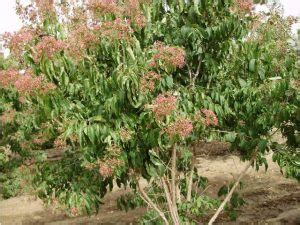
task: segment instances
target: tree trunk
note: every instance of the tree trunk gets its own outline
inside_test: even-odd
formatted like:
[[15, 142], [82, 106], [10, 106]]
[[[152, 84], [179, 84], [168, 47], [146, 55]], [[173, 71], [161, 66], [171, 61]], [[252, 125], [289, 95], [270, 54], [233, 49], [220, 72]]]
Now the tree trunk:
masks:
[[193, 183], [193, 179], [195, 164], [195, 160], [193, 157], [192, 162], [190, 174], [187, 185], [187, 201], [189, 202], [191, 201], [192, 191]]
[[191, 200], [192, 195], [193, 179], [194, 172], [196, 160], [195, 152], [196, 144], [195, 144], [192, 149], [192, 155], [193, 153], [192, 159], [190, 171], [190, 176], [188, 177], [187, 184], [187, 201], [190, 202]]
[[[176, 206], [176, 210], [175, 212], [174, 202], [172, 202], [172, 200], [170, 192], [168, 186], [164, 177], [162, 179], [161, 177], [161, 182], [164, 190], [167, 202], [168, 208], [170, 212], [173, 223], [173, 225], [180, 225], [179, 220], [178, 211], [177, 213], [177, 208]], [[176, 202], [175, 203], [176, 205]]]

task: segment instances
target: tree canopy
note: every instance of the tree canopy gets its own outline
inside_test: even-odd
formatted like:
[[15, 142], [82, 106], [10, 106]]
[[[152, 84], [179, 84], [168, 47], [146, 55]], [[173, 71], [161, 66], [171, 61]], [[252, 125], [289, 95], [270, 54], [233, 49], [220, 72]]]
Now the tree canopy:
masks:
[[[287, 176], [299, 179], [299, 86], [296, 54], [289, 43], [292, 18], [284, 18], [276, 11], [266, 14], [257, 14], [252, 11], [253, 5], [251, 1], [241, 0], [166, 0], [141, 1], [135, 0], [118, 1], [108, 0], [68, 1], [36, 0], [25, 6], [18, 0], [17, 12], [24, 23], [24, 28], [12, 34], [3, 34], [3, 39], [17, 63], [0, 71], [0, 147], [0, 166], [7, 174], [29, 167], [33, 176], [31, 180], [39, 196], [69, 208], [73, 214], [98, 211], [103, 195], [115, 185], [129, 185], [135, 190], [141, 177], [149, 181], [154, 178], [174, 177], [169, 170], [170, 160], [176, 155], [176, 178], [180, 172], [189, 174], [192, 168], [193, 148], [199, 141], [224, 140], [232, 143], [232, 150], [240, 153], [242, 160], [252, 160], [256, 168], [266, 164], [265, 153], [274, 150], [274, 159], [284, 171]], [[55, 161], [47, 161], [47, 153], [52, 149], [60, 150], [62, 157]], [[272, 139], [274, 129], [281, 131], [287, 141], [281, 144]]]

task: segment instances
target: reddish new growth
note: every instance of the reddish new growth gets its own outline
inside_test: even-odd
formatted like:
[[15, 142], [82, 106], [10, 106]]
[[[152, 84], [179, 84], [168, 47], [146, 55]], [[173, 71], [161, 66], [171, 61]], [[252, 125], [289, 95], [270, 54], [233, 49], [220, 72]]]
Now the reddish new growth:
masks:
[[88, 2], [87, 6], [89, 10], [91, 10], [95, 17], [96, 16], [108, 14], [117, 14], [121, 11], [120, 10], [115, 0], [88, 0]]
[[24, 28], [19, 31], [12, 34], [7, 32], [3, 34], [1, 38], [4, 42], [4, 47], [8, 48], [14, 56], [18, 57], [18, 58], [22, 56], [23, 52], [24, 52], [26, 47], [29, 43], [33, 41], [34, 37], [34, 33], [30, 30]]
[[236, 0], [236, 3], [239, 9], [240, 10], [244, 12], [248, 12], [252, 10], [253, 6], [253, 1], [251, 0]]
[[171, 138], [177, 135], [180, 137], [184, 138], [188, 136], [192, 131], [193, 129], [193, 125], [190, 119], [181, 118], [176, 121], [168, 126], [165, 130], [165, 131], [168, 135]]
[[52, 59], [55, 55], [56, 54], [60, 52], [66, 48], [66, 44], [62, 41], [50, 36], [47, 36], [42, 38], [41, 42], [38, 43], [35, 47], [34, 55], [33, 56], [34, 60], [36, 63], [39, 62], [43, 55], [49, 59]]
[[152, 105], [152, 110], [155, 115], [156, 118], [160, 119], [165, 116], [170, 115], [176, 108], [177, 98], [168, 93], [164, 94], [161, 94], [157, 96]]
[[160, 80], [161, 78], [162, 77], [158, 74], [152, 71], [150, 71], [143, 76], [140, 81], [140, 89], [142, 92], [147, 91], [154, 91], [155, 87], [155, 82]]
[[204, 124], [207, 126], [217, 126], [218, 124], [218, 119], [216, 115], [212, 110], [206, 109], [202, 109], [201, 111], [204, 115]]
[[15, 81], [16, 82], [20, 75], [18, 71], [14, 69], [10, 69], [8, 70], [0, 70], [0, 88], [9, 88], [9, 87], [14, 85]]
[[175, 47], [165, 46], [163, 43], [159, 42], [155, 42], [154, 47], [154, 48], [156, 52], [153, 56], [151, 61], [150, 66], [156, 67], [157, 66], [159, 61], [161, 61], [164, 65], [169, 66], [176, 68], [183, 68], [183, 67], [185, 64], [185, 53], [183, 49], [179, 47]]
[[133, 32], [128, 21], [118, 18], [113, 21], [107, 21], [102, 23], [102, 24], [95, 26], [95, 30], [100, 32], [100, 36], [101, 35], [104, 37], [108, 38], [108, 40], [129, 40], [131, 37], [131, 35]]

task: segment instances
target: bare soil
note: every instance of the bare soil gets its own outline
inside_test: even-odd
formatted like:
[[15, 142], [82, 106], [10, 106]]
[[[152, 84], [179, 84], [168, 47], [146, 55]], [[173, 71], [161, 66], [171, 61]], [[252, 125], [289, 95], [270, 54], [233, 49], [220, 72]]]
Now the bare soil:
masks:
[[[239, 209], [237, 221], [233, 222], [224, 214], [220, 216], [217, 221], [218, 224], [300, 224], [300, 184], [293, 180], [284, 178], [281, 173], [277, 165], [272, 162], [270, 154], [268, 157], [269, 167], [267, 171], [262, 168], [258, 172], [251, 168], [247, 173], [243, 180], [244, 187], [240, 192], [248, 204]], [[51, 209], [45, 207], [41, 200], [28, 196], [22, 196], [0, 201], [0, 225], [16, 225], [20, 224], [25, 225], [45, 224], [50, 225], [67, 225], [71, 224], [78, 225], [85, 224], [123, 225], [136, 224], [141, 215], [148, 209], [140, 208], [126, 212], [118, 210], [115, 200], [121, 195], [129, 191], [119, 190], [115, 190], [107, 195], [104, 200], [105, 203], [100, 210], [99, 214], [91, 216], [83, 216], [71, 218], [64, 214], [60, 213], [53, 214]], [[209, 179], [209, 185], [205, 193], [214, 196], [219, 188], [224, 184], [228, 184], [234, 180], [245, 166], [246, 163], [240, 161], [238, 157], [230, 154], [227, 146], [216, 142], [214, 146], [205, 146], [206, 150], [198, 153], [198, 172]]]

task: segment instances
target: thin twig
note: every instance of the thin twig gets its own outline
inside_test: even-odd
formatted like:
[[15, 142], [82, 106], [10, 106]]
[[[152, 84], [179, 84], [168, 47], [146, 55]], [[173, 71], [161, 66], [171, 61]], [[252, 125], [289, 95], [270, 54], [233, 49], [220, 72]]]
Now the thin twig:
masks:
[[240, 182], [240, 181], [246, 173], [247, 171], [250, 167], [254, 161], [255, 160], [251, 160], [246, 166], [239, 176], [232, 188], [223, 201], [216, 212], [210, 220], [208, 224], [208, 225], [212, 225], [219, 215], [224, 208], [226, 204], [231, 198], [233, 193]]

